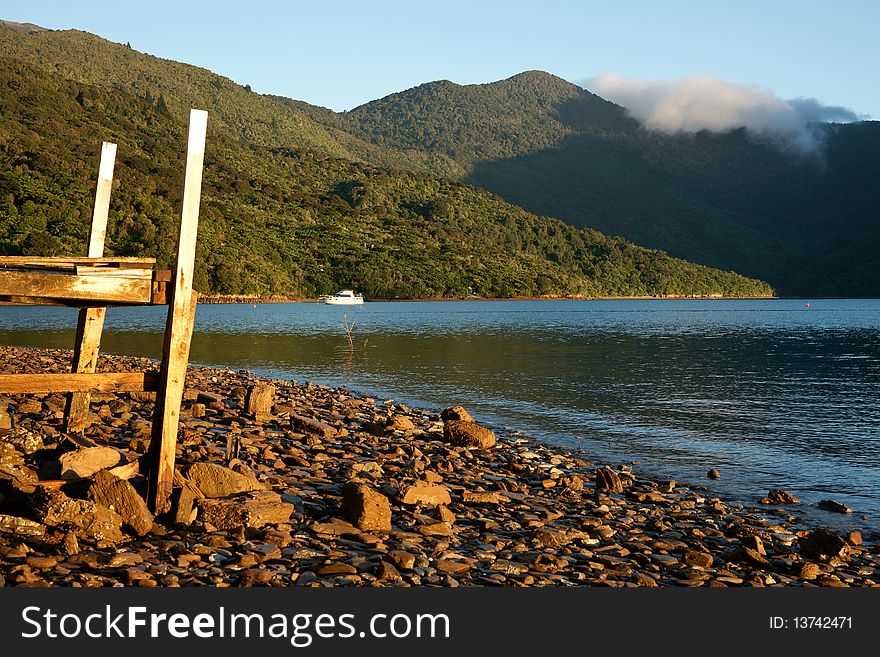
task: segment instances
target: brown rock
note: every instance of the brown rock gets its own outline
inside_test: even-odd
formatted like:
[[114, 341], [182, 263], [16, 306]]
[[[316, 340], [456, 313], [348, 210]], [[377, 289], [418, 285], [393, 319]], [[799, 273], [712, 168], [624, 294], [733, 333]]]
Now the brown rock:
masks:
[[42, 537], [45, 533], [46, 529], [45, 525], [28, 519], [15, 516], [0, 514], [0, 534], [9, 534], [17, 536]]
[[30, 455], [45, 448], [45, 445], [42, 436], [26, 429], [20, 427], [3, 434], [1, 441], [12, 446], [20, 453], [26, 455]]
[[715, 469], [710, 469], [707, 473], [707, 478], [712, 479], [719, 479], [720, 477], [720, 473]]
[[613, 493], [623, 493], [623, 484], [618, 474], [609, 467], [601, 467], [596, 469], [596, 477], [595, 481], [596, 487], [602, 490], [606, 490]]
[[37, 480], [37, 474], [25, 464], [24, 456], [12, 445], [0, 441], [0, 475], [6, 475], [12, 479], [22, 483], [31, 483]]
[[792, 504], [798, 504], [800, 503], [799, 499], [782, 489], [771, 489], [768, 494], [767, 498], [771, 504], [777, 504], [781, 505]]
[[506, 503], [508, 498], [495, 491], [488, 492], [478, 491], [464, 491], [462, 494], [462, 502], [468, 504], [492, 504], [494, 505]]
[[297, 432], [318, 437], [324, 439], [334, 438], [337, 434], [337, 430], [333, 427], [318, 420], [297, 415], [291, 415], [290, 419], [291, 423], [291, 429]]
[[384, 560], [379, 563], [376, 574], [377, 579], [381, 581], [398, 581], [402, 579], [400, 573], [395, 566]]
[[704, 568], [710, 568], [713, 563], [713, 558], [711, 554], [697, 550], [687, 550], [683, 553], [682, 560], [686, 564], [698, 566]]
[[766, 556], [766, 550], [764, 546], [763, 541], [758, 535], [750, 535], [741, 537], [741, 544], [746, 547], [755, 551], [762, 556]]
[[798, 540], [799, 549], [802, 554], [808, 557], [819, 559], [825, 557], [845, 557], [849, 554], [849, 549], [844, 540], [830, 529], [820, 528]]
[[192, 465], [187, 473], [189, 482], [207, 498], [220, 498], [244, 492], [263, 490], [265, 486], [253, 478], [237, 473], [230, 469], [213, 463], [200, 462]]
[[453, 421], [474, 422], [474, 418], [461, 406], [447, 407], [441, 413], [441, 418], [444, 422]]
[[473, 422], [458, 420], [451, 420], [444, 423], [443, 432], [444, 440], [449, 443], [456, 446], [472, 447], [486, 449], [490, 448], [496, 444], [496, 438], [494, 434], [491, 430], [481, 427]]
[[732, 563], [736, 563], [750, 567], [757, 568], [763, 568], [770, 563], [755, 550], [744, 546], [739, 546], [726, 556], [726, 561]]
[[5, 408], [0, 408], [0, 431], [6, 431], [12, 429], [12, 420], [11, 415], [7, 412]]
[[124, 525], [133, 530], [137, 535], [142, 536], [148, 533], [152, 527], [154, 519], [145, 502], [127, 480], [119, 479], [105, 469], [96, 473], [89, 491], [90, 497], [98, 504], [113, 510], [121, 516]]
[[841, 503], [831, 500], [822, 500], [816, 505], [821, 509], [833, 512], [847, 514], [852, 513], [852, 509]]
[[262, 424], [271, 418], [272, 410], [274, 403], [276, 389], [274, 385], [261, 383], [253, 385], [248, 388], [245, 400], [245, 412], [257, 422]]
[[190, 417], [198, 419], [204, 417], [206, 413], [206, 407], [204, 403], [195, 403], [190, 406]]
[[393, 550], [388, 552], [387, 556], [396, 567], [401, 570], [409, 570], [414, 567], [416, 560], [415, 555], [402, 550]]
[[556, 530], [545, 528], [539, 528], [533, 531], [532, 540], [541, 547], [556, 548], [562, 547], [571, 542], [571, 538], [563, 531]]
[[659, 587], [657, 580], [650, 576], [642, 573], [636, 573], [634, 576], [634, 581], [637, 586], [642, 587], [651, 588], [655, 588]]
[[116, 543], [126, 539], [121, 530], [122, 519], [116, 512], [87, 500], [71, 499], [61, 491], [39, 488], [31, 498], [33, 509], [38, 518], [47, 525], [63, 529], [74, 527], [80, 537], [90, 540]]
[[100, 470], [115, 467], [126, 462], [124, 456], [116, 449], [109, 447], [91, 447], [65, 453], [60, 457], [61, 473], [61, 478], [70, 480], [88, 478]]
[[261, 527], [266, 525], [287, 523], [294, 510], [294, 505], [282, 501], [280, 495], [271, 491], [251, 491], [231, 497], [198, 500], [198, 506], [202, 521], [222, 530], [236, 529], [242, 527]]
[[429, 506], [446, 505], [451, 503], [451, 498], [448, 490], [445, 486], [439, 485], [412, 485], [404, 487], [400, 492], [399, 499], [402, 504], [412, 505], [419, 504], [423, 506]]
[[847, 536], [846, 541], [849, 545], [854, 546], [858, 546], [863, 544], [863, 538], [861, 532], [856, 530], [850, 532]]
[[342, 511], [344, 515], [352, 524], [365, 531], [391, 531], [391, 507], [388, 498], [362, 483], [355, 481], [348, 481], [343, 488]]
[[450, 524], [454, 524], [456, 517], [454, 513], [445, 505], [437, 505], [437, 515], [439, 520]]
[[462, 574], [467, 572], [471, 568], [470, 564], [464, 562], [440, 558], [435, 560], [434, 561], [434, 566], [438, 571], [453, 574]]
[[410, 431], [414, 429], [415, 425], [410, 418], [399, 414], [397, 415], [393, 415], [388, 421], [386, 425], [386, 431]]
[[821, 567], [814, 563], [810, 562], [805, 562], [796, 569], [796, 574], [798, 578], [809, 580], [814, 580], [822, 574], [822, 570]]

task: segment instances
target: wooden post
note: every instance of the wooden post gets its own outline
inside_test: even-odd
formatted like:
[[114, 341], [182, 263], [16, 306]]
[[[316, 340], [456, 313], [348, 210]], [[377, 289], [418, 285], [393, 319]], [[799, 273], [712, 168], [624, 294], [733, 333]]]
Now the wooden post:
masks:
[[168, 510], [173, 479], [179, 416], [189, 354], [197, 295], [192, 289], [207, 119], [207, 112], [193, 109], [190, 114], [189, 134], [180, 231], [175, 274], [169, 294], [169, 305], [160, 375], [160, 386], [154, 411], [150, 449], [150, 472], [148, 488], [148, 505], [155, 514]]
[[[103, 257], [115, 160], [117, 146], [113, 143], [103, 142], [102, 146], [97, 187], [87, 256], [91, 258]], [[72, 366], [73, 373], [92, 373], [96, 371], [101, 336], [107, 308], [80, 308]], [[64, 417], [63, 431], [78, 433], [83, 431], [89, 410], [90, 392], [75, 392], [68, 394]]]

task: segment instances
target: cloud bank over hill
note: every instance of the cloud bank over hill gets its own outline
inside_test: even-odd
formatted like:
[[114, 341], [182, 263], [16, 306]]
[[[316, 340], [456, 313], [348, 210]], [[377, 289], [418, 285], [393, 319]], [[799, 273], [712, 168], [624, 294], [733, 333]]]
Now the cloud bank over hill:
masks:
[[585, 80], [583, 87], [626, 108], [633, 117], [649, 128], [667, 133], [708, 131], [723, 132], [743, 127], [756, 135], [780, 138], [804, 150], [815, 150], [818, 144], [810, 124], [822, 122], [852, 122], [862, 119], [849, 108], [824, 105], [814, 98], [782, 99], [769, 90], [755, 85], [738, 84], [706, 75], [690, 75], [675, 81], [654, 81], [620, 77], [609, 73]]

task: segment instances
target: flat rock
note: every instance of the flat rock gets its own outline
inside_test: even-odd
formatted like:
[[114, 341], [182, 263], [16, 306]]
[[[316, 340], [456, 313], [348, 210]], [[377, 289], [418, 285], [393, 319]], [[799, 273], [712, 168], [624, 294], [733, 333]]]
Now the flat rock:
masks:
[[96, 473], [89, 491], [90, 497], [98, 504], [113, 510], [121, 516], [124, 526], [128, 527], [140, 536], [147, 534], [152, 528], [154, 519], [143, 499], [128, 481], [118, 478], [105, 469]]
[[245, 492], [262, 490], [265, 488], [262, 483], [253, 478], [236, 472], [228, 468], [212, 463], [199, 462], [190, 466], [187, 476], [189, 483], [193, 486], [207, 498], [221, 498]]
[[270, 524], [286, 524], [294, 510], [293, 505], [283, 502], [279, 494], [271, 491], [258, 490], [239, 494], [235, 496], [222, 498], [205, 498], [197, 502], [201, 519], [221, 530], [227, 530], [248, 527], [258, 528]]
[[300, 433], [319, 437], [320, 438], [327, 439], [335, 437], [338, 432], [334, 427], [315, 419], [293, 414], [290, 418], [291, 429]]
[[88, 478], [102, 469], [111, 468], [124, 464], [126, 460], [119, 451], [111, 447], [98, 446], [85, 448], [63, 454], [59, 459], [62, 479], [72, 480]]
[[424, 484], [425, 485], [413, 485], [407, 486], [400, 491], [399, 499], [402, 504], [411, 505], [419, 504], [423, 506], [431, 506], [446, 505], [451, 503], [451, 498], [448, 490], [445, 486]]
[[26, 537], [42, 537], [45, 533], [46, 529], [45, 525], [32, 520], [16, 516], [0, 514], [0, 533]]

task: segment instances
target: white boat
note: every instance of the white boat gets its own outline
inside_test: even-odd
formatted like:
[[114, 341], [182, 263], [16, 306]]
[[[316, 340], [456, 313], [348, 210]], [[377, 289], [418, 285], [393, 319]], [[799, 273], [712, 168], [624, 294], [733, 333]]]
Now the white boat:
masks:
[[325, 295], [320, 298], [324, 303], [334, 305], [355, 305], [365, 303], [362, 294], [356, 294], [351, 290], [345, 289], [347, 290], [341, 290], [333, 295]]

